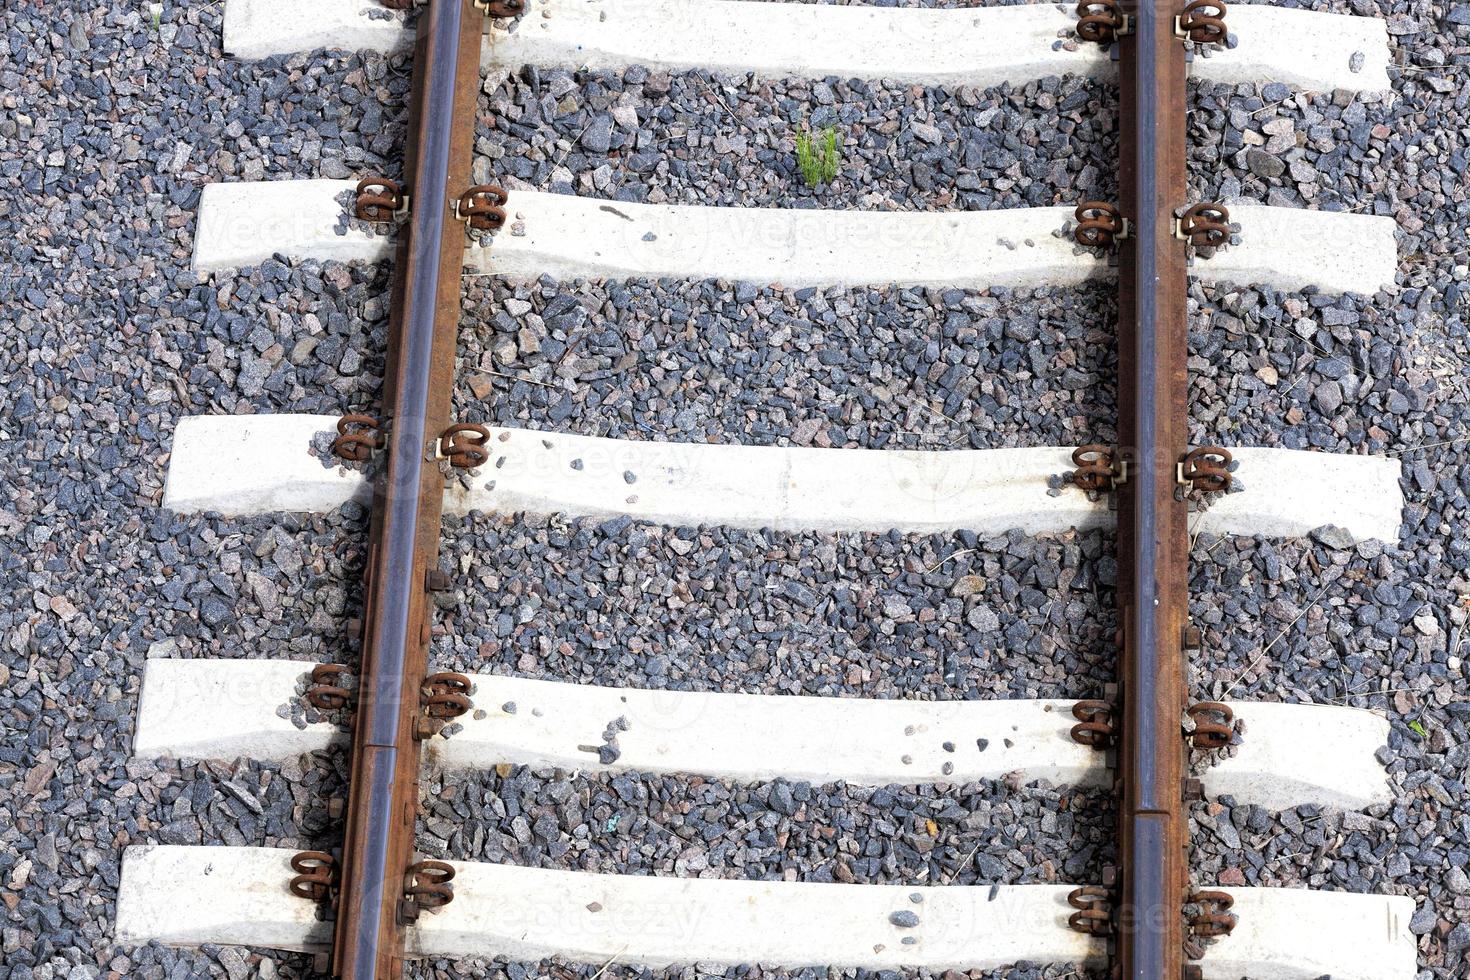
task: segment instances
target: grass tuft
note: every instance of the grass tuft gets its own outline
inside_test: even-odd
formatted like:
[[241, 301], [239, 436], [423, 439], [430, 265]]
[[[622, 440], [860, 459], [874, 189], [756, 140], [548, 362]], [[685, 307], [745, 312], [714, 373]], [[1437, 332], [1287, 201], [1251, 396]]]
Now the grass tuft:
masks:
[[805, 183], [811, 188], [830, 183], [837, 175], [840, 168], [840, 152], [838, 146], [838, 134], [835, 127], [829, 126], [818, 131], [815, 135], [808, 131], [799, 132], [796, 137], [796, 151], [798, 165]]

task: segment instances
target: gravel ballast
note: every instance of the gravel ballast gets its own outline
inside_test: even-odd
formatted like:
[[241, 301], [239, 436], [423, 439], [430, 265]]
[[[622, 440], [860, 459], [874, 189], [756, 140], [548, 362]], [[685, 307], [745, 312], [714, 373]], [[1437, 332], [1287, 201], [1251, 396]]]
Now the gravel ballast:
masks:
[[[0, 978], [304, 976], [305, 958], [266, 950], [118, 948], [111, 939], [121, 848], [140, 841], [332, 846], [324, 800], [341, 791], [339, 755], [295, 765], [157, 763], [128, 759], [140, 676], [147, 655], [343, 657], [342, 620], [356, 610], [363, 515], [239, 520], [166, 516], [157, 508], [174, 424], [187, 413], [334, 411], [371, 406], [381, 371], [384, 271], [286, 262], [203, 280], [187, 268], [200, 186], [216, 180], [351, 177], [398, 168], [407, 59], [316, 53], [243, 66], [220, 55], [220, 4], [166, 4], [156, 27], [145, 9], [89, 1], [10, 4], [0, 14], [0, 228], [10, 266], [0, 280], [0, 430], [0, 575], [0, 714], [12, 735], [0, 751]], [[1192, 438], [1398, 454], [1405, 462], [1405, 533], [1399, 542], [1346, 547], [1330, 530], [1299, 542], [1201, 539], [1195, 548], [1194, 612], [1207, 626], [1191, 692], [1333, 702], [1383, 709], [1394, 727], [1385, 758], [1399, 799], [1366, 814], [1299, 809], [1276, 815], [1223, 800], [1195, 808], [1194, 869], [1201, 882], [1298, 885], [1414, 896], [1422, 980], [1457, 980], [1470, 966], [1470, 827], [1463, 800], [1470, 766], [1463, 641], [1469, 580], [1464, 302], [1470, 215], [1465, 199], [1470, 22], [1458, 5], [1357, 0], [1330, 9], [1386, 16], [1397, 62], [1392, 97], [1298, 96], [1278, 85], [1194, 87], [1191, 182], [1200, 194], [1386, 215], [1398, 222], [1401, 277], [1393, 291], [1329, 302], [1246, 289], [1197, 290]], [[934, 697], [1092, 694], [1111, 674], [1109, 597], [1097, 594], [1112, 543], [741, 535], [647, 528], [482, 517], [445, 530], [446, 568], [468, 557], [474, 595], [448, 599], [455, 629], [435, 646], [446, 663], [572, 679], [783, 690], [768, 674], [725, 676], [693, 654], [634, 655], [638, 616], [664, 645], [738, 614], [773, 626], [730, 640], [730, 659], [808, 657], [813, 690]], [[872, 446], [996, 445], [1076, 439], [1112, 412], [1107, 290], [949, 300], [767, 295], [774, 312], [754, 318], [731, 284], [634, 284], [614, 317], [608, 287], [536, 285], [521, 293], [472, 284], [483, 306], [582, 304], [586, 324], [549, 325], [539, 353], [498, 323], [464, 348], [461, 367], [557, 381], [570, 406], [496, 376], [485, 418], [596, 434]], [[536, 186], [577, 190], [719, 204], [924, 208], [1070, 203], [1074, 194], [1108, 190], [1110, 93], [1070, 80], [947, 100], [936, 90], [834, 84], [750, 83], [683, 74], [662, 94], [637, 83], [654, 167], [583, 146], [581, 126], [629, 92], [624, 74], [575, 82], [574, 106], [540, 136], [510, 134], [501, 158], [527, 160]], [[674, 846], [674, 802], [712, 793], [734, 874], [733, 814], [768, 814], [774, 786], [741, 788], [637, 777], [631, 804], [604, 777], [580, 776], [575, 789], [668, 834], [640, 870], [661, 873]], [[799, 184], [787, 140], [825, 111], [849, 130], [851, 168], [824, 192]], [[736, 356], [654, 328], [671, 305], [709, 316], [737, 353], [790, 329], [781, 364], [732, 367]], [[1056, 809], [1059, 790], [952, 789], [947, 798], [996, 820], [1016, 804], [1022, 826]], [[425, 963], [412, 976], [595, 976], [598, 965]], [[563, 775], [480, 775], [468, 798], [522, 778], [534, 809]], [[1057, 830], [1057, 856], [1038, 850], [1006, 868], [1019, 881], [1047, 861], [1075, 859], [1080, 841]], [[931, 143], [907, 124], [879, 143], [886, 114], [914, 104], [941, 136]], [[815, 862], [739, 839], [763, 875]], [[1047, 407], [1031, 399], [1070, 369], [1097, 379]], [[875, 818], [871, 793], [822, 788], [837, 810]], [[739, 385], [790, 389], [779, 412], [739, 402]], [[689, 969], [630, 974], [826, 977], [828, 972]], [[543, 345], [579, 337], [576, 373], [563, 378]], [[1031, 310], [1036, 338], [991, 338], [986, 320], [1009, 323]], [[769, 587], [788, 567], [817, 600], [812, 608]], [[927, 375], [962, 347], [977, 354], [950, 383]], [[603, 608], [570, 616], [575, 588], [604, 588]], [[1080, 92], [1101, 108], [1046, 109], [1042, 97]], [[986, 977], [1061, 978], [1074, 970], [1021, 966]], [[987, 578], [987, 594], [954, 597], [961, 571]], [[823, 364], [822, 352], [858, 346], [868, 363]], [[640, 328], [659, 351], [597, 336]], [[512, 102], [562, 82], [516, 78]], [[945, 335], [953, 313], [971, 319], [976, 338]], [[592, 617], [605, 635], [566, 653]], [[1048, 121], [1031, 136], [1008, 121], [1035, 113]], [[985, 160], [967, 165], [966, 135], [986, 146]], [[467, 413], [484, 399], [465, 383], [456, 394]], [[486, 839], [504, 832], [500, 815], [478, 818]], [[925, 401], [954, 419], [914, 422]], [[872, 595], [843, 607], [837, 582]], [[919, 874], [906, 854], [882, 874]], [[743, 570], [770, 594], [734, 585]], [[556, 815], [559, 839], [582, 826]]]
[[[773, 80], [695, 72], [669, 74], [637, 66], [618, 72], [523, 69], [482, 100], [476, 164], [476, 179], [494, 179], [513, 191], [518, 187], [634, 202], [735, 206], [850, 208], [882, 210], [968, 210], [1059, 205], [1116, 193], [1113, 177], [1115, 102], [1099, 83], [1074, 77], [1042, 79], [1018, 86], [940, 88], [861, 80]], [[836, 134], [841, 162], [837, 177], [814, 188], [805, 185], [795, 159], [797, 134], [818, 134], [829, 126]]]
[[776, 780], [749, 786], [689, 777], [557, 771], [505, 766], [498, 772], [445, 774], [430, 787], [421, 821], [423, 846], [437, 856], [567, 870], [671, 876], [873, 884], [940, 885], [1052, 883], [1095, 880], [1112, 856], [1112, 808], [1106, 794], [1000, 783], [869, 788]]
[[662, 528], [617, 518], [602, 522], [526, 516], [473, 516], [457, 527], [446, 520], [444, 552], [458, 556], [462, 583], [439, 597], [448, 634], [435, 640], [433, 656], [442, 669], [510, 672], [547, 679], [670, 689], [936, 699], [1097, 696], [1111, 671], [1112, 612], [1096, 603], [1098, 582], [1111, 580], [1115, 566], [1110, 544], [1100, 532], [1046, 539], [1016, 534], [984, 541], [972, 535], [793, 534], [714, 528]]
[[460, 340], [458, 415], [466, 420], [623, 439], [900, 449], [982, 449], [1075, 444], [1113, 437], [1116, 355], [1110, 323], [1114, 308], [1110, 286], [1023, 290], [828, 289], [780, 290], [740, 283], [650, 281], [562, 284], [546, 281], [514, 287], [490, 278], [469, 279]]

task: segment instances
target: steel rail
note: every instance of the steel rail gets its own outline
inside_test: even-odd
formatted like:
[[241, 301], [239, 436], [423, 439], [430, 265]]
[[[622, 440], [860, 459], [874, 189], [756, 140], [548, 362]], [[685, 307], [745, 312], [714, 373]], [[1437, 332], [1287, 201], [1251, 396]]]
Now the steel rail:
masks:
[[1127, 476], [1118, 483], [1119, 608], [1123, 639], [1120, 669], [1121, 729], [1118, 742], [1119, 898], [1114, 976], [1134, 980], [1173, 980], [1187, 976], [1184, 956], [1187, 826], [1183, 787], [1187, 758], [1181, 727], [1185, 703], [1183, 637], [1187, 619], [1187, 505], [1177, 483], [1177, 466], [1187, 449], [1187, 251], [1174, 229], [1175, 209], [1186, 200], [1186, 62], [1183, 41], [1174, 33], [1181, 0], [1141, 0], [1123, 5], [1131, 18], [1131, 30], [1118, 36], [1120, 71], [1120, 211], [1132, 225], [1119, 250], [1119, 448]]
[[405, 175], [411, 204], [408, 224], [400, 228], [383, 405], [387, 432], [387, 469], [375, 491], [372, 543], [365, 577], [367, 592], [362, 634], [362, 660], [352, 743], [345, 837], [339, 869], [331, 974], [336, 977], [377, 980], [402, 976], [404, 927], [417, 912], [411, 889], [420, 764], [421, 689], [426, 673], [430, 631], [429, 571], [437, 566], [444, 478], [435, 448], [449, 421], [465, 233], [454, 212], [454, 202], [469, 183], [483, 17], [470, 0], [436, 0], [420, 15]]

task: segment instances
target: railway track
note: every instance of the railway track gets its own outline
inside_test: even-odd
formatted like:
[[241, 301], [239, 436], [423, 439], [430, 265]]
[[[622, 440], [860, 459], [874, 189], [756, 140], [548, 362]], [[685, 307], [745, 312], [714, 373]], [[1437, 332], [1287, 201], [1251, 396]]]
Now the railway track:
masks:
[[[1397, 460], [1244, 446], [1191, 446], [1187, 435], [1189, 278], [1364, 292], [1393, 281], [1397, 258], [1391, 218], [1188, 200], [1186, 78], [1386, 90], [1387, 34], [1373, 19], [1170, 0], [1133, 7], [908, 9], [666, 0], [539, 0], [523, 12], [512, 1], [432, 0], [409, 23], [370, 0], [227, 0], [226, 47], [239, 57], [266, 57], [324, 43], [390, 50], [417, 45], [404, 178], [209, 185], [200, 206], [193, 262], [203, 272], [284, 257], [395, 261], [386, 379], [374, 416], [197, 416], [176, 429], [164, 506], [236, 514], [326, 510], [356, 499], [373, 507], [358, 662], [154, 660], [147, 666], [134, 750], [140, 756], [283, 759], [345, 743], [351, 765], [341, 847], [331, 851], [143, 845], [128, 850], [118, 902], [118, 937], [131, 942], [238, 944], [315, 952], [333, 977], [400, 977], [407, 957], [560, 957], [575, 963], [988, 970], [1025, 962], [1072, 964], [1116, 977], [1414, 977], [1411, 899], [1339, 892], [1217, 886], [1189, 873], [1189, 807], [1220, 796], [1279, 810], [1306, 803], [1360, 810], [1390, 798], [1378, 752], [1389, 726], [1379, 714], [1351, 708], [1190, 699], [1187, 662], [1200, 637], [1188, 614], [1189, 542], [1196, 533], [1298, 536], [1330, 523], [1350, 542], [1397, 538], [1403, 501]], [[670, 525], [836, 532], [1059, 533], [1116, 527], [1117, 681], [1102, 699], [915, 701], [643, 690], [434, 669], [435, 594], [453, 583], [440, 553], [441, 515], [480, 511], [553, 513]], [[451, 414], [463, 270], [510, 279], [714, 278], [802, 286], [895, 284], [977, 288], [1117, 280], [1119, 346], [1117, 439], [1086, 445], [938, 451], [826, 449], [632, 441], [479, 425]], [[1118, 75], [1119, 198], [1063, 208], [932, 213], [718, 208], [612, 202], [474, 183], [472, 150], [482, 77], [521, 68], [634, 65], [787, 75], [889, 77], [935, 84], [991, 84], [1065, 72]], [[1039, 779], [1112, 793], [1118, 857], [1097, 880], [1028, 885], [904, 886], [641, 877], [435, 860], [417, 843], [421, 774], [506, 765], [872, 786]], [[348, 465], [325, 468], [310, 448], [324, 430]], [[302, 696], [319, 713], [300, 725], [280, 709]], [[819, 57], [790, 38], [830, 37]]]

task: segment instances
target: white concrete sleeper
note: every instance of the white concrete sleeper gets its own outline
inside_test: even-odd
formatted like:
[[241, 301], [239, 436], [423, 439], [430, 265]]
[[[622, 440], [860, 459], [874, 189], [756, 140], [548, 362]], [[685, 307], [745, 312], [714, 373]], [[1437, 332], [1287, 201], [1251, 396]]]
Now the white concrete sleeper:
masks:
[[[946, 9], [741, 2], [726, 0], [533, 0], [530, 11], [513, 25], [492, 27], [481, 58], [487, 70], [515, 70], [524, 65], [617, 70], [635, 64], [671, 71], [696, 70], [775, 77], [890, 79], [914, 84], [992, 86], [1066, 74], [1114, 77], [1117, 70], [1106, 52], [1094, 44], [1064, 42], [1076, 24], [1071, 8], [1054, 4]], [[1389, 52], [1385, 21], [1259, 5], [1232, 6], [1227, 17], [1237, 46], [1213, 49], [1193, 61], [1192, 72], [1201, 79], [1232, 84], [1278, 81], [1313, 90], [1387, 91]], [[225, 51], [239, 58], [260, 58], [321, 48], [390, 51], [406, 49], [412, 38], [401, 17], [385, 17], [375, 0], [227, 0], [224, 25]]]
[[[1079, 786], [1103, 786], [1109, 778], [1105, 755], [1072, 741], [1070, 700], [929, 701], [661, 691], [604, 687], [482, 674], [473, 676], [476, 711], [459, 719], [460, 731], [426, 743], [428, 766], [448, 770], [487, 769], [502, 763], [576, 770], [682, 774], [740, 782], [776, 779], [866, 785], [960, 783], [1008, 776]], [[327, 748], [346, 734], [331, 721], [300, 727], [280, 714], [311, 666], [290, 660], [153, 660], [146, 665], [134, 747], [136, 757], [280, 761]], [[1215, 762], [1201, 775], [1206, 794], [1279, 810], [1303, 804], [1360, 809], [1391, 799], [1387, 776], [1375, 753], [1387, 741], [1388, 721], [1372, 711], [1334, 706], [1231, 702], [1247, 733], [1234, 755]], [[615, 760], [601, 762], [602, 732], [616, 719], [626, 720]]]
[[[1074, 211], [1066, 207], [942, 212], [780, 209], [638, 204], [514, 189], [508, 207], [514, 220], [485, 245], [466, 248], [465, 265], [470, 272], [528, 282], [544, 275], [559, 279], [710, 278], [794, 287], [892, 284], [984, 288], [993, 286], [1064, 285], [1116, 274], [1110, 263], [1061, 233]], [[1192, 264], [1191, 274], [1203, 280], [1269, 284], [1282, 290], [1314, 285], [1327, 292], [1372, 292], [1395, 281], [1397, 257], [1393, 218], [1232, 203], [1231, 218], [1242, 226], [1242, 242]], [[355, 187], [354, 181], [306, 180], [206, 185], [201, 199], [193, 262], [199, 272], [255, 265], [278, 253], [297, 259], [378, 261], [390, 255], [392, 237], [359, 231], [338, 232], [345, 211], [336, 198]]]
[[[575, 963], [648, 966], [761, 964], [768, 967], [963, 970], [996, 969], [1020, 961], [1102, 966], [1104, 943], [1066, 926], [1068, 885], [923, 886], [859, 885], [598, 874], [453, 861], [455, 900], [439, 912], [422, 915], [406, 936], [408, 955], [422, 957], [496, 957], [529, 962], [554, 955]], [[128, 946], [155, 941], [171, 945], [234, 944], [317, 952], [330, 942], [330, 923], [316, 921], [315, 905], [288, 893], [289, 849], [141, 845], [125, 850], [117, 906], [117, 942]], [[1228, 888], [1241, 919], [1233, 935], [1212, 946], [1202, 963], [1206, 980], [1312, 980], [1325, 974], [1337, 980], [1413, 980], [1417, 947], [1408, 925], [1415, 903], [1406, 897], [1262, 888]], [[916, 913], [918, 925], [901, 928], [890, 917], [901, 910]]]
[[[468, 486], [450, 479], [444, 500], [447, 512], [529, 512], [601, 517], [626, 515], [654, 523], [833, 532], [927, 532], [966, 529], [988, 536], [1016, 529], [1036, 535], [1111, 525], [1108, 503], [1070, 487], [1051, 495], [1049, 481], [1072, 468], [1071, 447], [988, 450], [921, 451], [761, 447], [613, 439], [492, 427], [490, 463], [469, 477]], [[371, 495], [365, 471], [324, 464], [309, 451], [316, 434], [335, 431], [335, 417], [314, 415], [186, 416], [175, 431], [163, 503], [176, 512], [216, 511], [233, 516], [288, 511], [322, 512]], [[1343, 528], [1354, 539], [1397, 540], [1402, 511], [1401, 464], [1393, 458], [1268, 448], [1233, 448], [1244, 489], [1217, 499], [1191, 517], [1192, 532], [1297, 537], [1327, 522]]]

